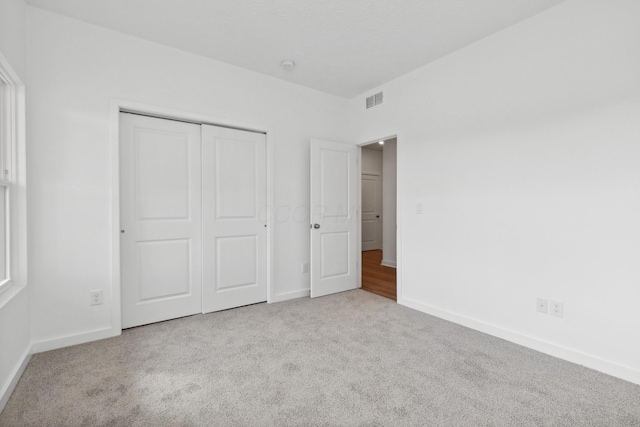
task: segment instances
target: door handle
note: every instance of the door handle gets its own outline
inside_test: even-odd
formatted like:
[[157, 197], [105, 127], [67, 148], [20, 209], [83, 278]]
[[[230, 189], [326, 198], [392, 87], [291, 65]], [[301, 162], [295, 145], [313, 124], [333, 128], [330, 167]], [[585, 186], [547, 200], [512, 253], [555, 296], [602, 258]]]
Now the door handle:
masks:
[[319, 229], [320, 228], [320, 224], [317, 224], [317, 223], [313, 225], [314, 230], [315, 229]]

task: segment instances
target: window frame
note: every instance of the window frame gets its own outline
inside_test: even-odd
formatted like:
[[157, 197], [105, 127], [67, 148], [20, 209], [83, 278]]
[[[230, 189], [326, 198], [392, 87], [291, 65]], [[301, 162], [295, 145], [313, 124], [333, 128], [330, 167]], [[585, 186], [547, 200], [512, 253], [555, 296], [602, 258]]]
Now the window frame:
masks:
[[4, 197], [4, 203], [0, 204], [0, 207], [4, 208], [5, 219], [4, 224], [0, 223], [0, 227], [4, 226], [4, 243], [5, 247], [3, 252], [1, 249], [0, 254], [4, 252], [4, 272], [5, 270], [4, 278], [0, 275], [0, 295], [13, 284], [11, 272], [12, 274], [11, 262], [13, 257], [11, 255], [11, 217], [10, 213], [11, 211], [10, 207], [11, 199], [11, 184], [4, 180], [0, 180], [0, 187], [5, 187], [4, 196], [0, 192], [0, 197]]
[[19, 213], [27, 212], [24, 200], [19, 200], [18, 187], [26, 188], [23, 177], [19, 179], [17, 172], [17, 154], [20, 148], [24, 149], [24, 131], [25, 119], [24, 96], [25, 91], [24, 85], [3, 55], [0, 52], [0, 186], [5, 188], [4, 194], [5, 200], [4, 206], [5, 214], [4, 224], [0, 222], [0, 227], [4, 227], [5, 245], [4, 253], [5, 277], [0, 279], [0, 306], [4, 303], [6, 292], [17, 284], [26, 283], [26, 272], [22, 281], [18, 278], [19, 270], [26, 267], [26, 233], [25, 222], [19, 219]]

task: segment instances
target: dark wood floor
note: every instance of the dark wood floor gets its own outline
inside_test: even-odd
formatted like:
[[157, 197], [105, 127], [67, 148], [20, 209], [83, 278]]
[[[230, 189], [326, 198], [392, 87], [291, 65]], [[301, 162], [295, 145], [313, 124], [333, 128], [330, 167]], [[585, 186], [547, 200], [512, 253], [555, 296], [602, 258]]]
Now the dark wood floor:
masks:
[[382, 259], [382, 250], [362, 251], [362, 289], [390, 299], [396, 300], [397, 296], [396, 289], [396, 269], [394, 268], [383, 266], [380, 263]]

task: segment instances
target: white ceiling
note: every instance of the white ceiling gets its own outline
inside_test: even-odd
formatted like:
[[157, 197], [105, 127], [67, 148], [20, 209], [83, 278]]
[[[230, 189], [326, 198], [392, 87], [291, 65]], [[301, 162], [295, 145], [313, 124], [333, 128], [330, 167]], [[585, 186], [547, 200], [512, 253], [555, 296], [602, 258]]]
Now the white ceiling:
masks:
[[[31, 5], [166, 45], [296, 83], [325, 92], [348, 98], [358, 95], [559, 3], [564, 0], [243, 0], [28, 0]], [[294, 70], [285, 70], [279, 65], [283, 59], [293, 59], [296, 63]]]

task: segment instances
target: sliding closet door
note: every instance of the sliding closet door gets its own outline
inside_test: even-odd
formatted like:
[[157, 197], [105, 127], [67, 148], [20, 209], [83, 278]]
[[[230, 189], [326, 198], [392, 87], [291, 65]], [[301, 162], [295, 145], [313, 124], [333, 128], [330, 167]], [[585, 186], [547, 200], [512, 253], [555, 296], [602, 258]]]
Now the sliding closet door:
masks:
[[266, 211], [266, 136], [262, 134], [212, 126], [202, 125], [202, 172], [203, 254], [203, 312], [211, 312], [266, 301], [267, 297], [266, 278], [266, 250], [267, 246]]
[[120, 117], [121, 239], [122, 325], [126, 328], [189, 315], [201, 312], [201, 270], [202, 227], [201, 220], [201, 130], [199, 125], [123, 113]]

